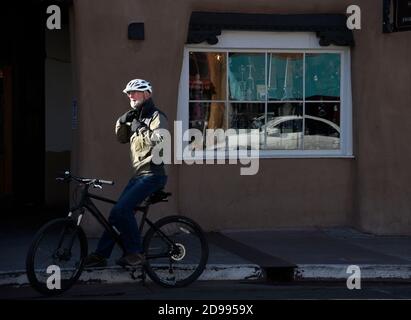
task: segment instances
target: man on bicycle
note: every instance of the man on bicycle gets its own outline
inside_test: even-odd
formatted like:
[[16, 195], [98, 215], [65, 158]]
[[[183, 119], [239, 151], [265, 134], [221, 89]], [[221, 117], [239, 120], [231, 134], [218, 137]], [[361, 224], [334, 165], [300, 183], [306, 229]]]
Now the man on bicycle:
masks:
[[[109, 221], [120, 233], [127, 253], [115, 263], [124, 266], [135, 266], [145, 262], [141, 241], [141, 237], [135, 217], [134, 210], [146, 197], [165, 186], [167, 179], [163, 163], [157, 165], [153, 161], [152, 150], [156, 144], [162, 141], [161, 130], [165, 128], [167, 120], [165, 114], [156, 107], [152, 99], [152, 86], [148, 81], [140, 79], [133, 79], [128, 83], [123, 91], [129, 98], [131, 109], [118, 119], [115, 126], [115, 132], [119, 143], [130, 143], [131, 158], [134, 174], [123, 191], [116, 204], [110, 212]], [[96, 250], [85, 259], [84, 267], [102, 267], [107, 265], [107, 260], [110, 256], [115, 243], [106, 230], [100, 239]]]

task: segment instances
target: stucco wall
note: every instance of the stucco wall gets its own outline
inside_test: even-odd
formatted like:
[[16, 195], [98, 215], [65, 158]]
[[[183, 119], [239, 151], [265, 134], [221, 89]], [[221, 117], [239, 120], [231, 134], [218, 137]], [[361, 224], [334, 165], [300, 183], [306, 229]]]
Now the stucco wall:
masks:
[[[78, 169], [77, 173], [86, 176], [95, 176], [115, 180], [116, 184], [96, 193], [113, 198], [118, 196], [129, 179], [131, 172], [128, 145], [119, 144], [116, 140], [114, 133], [115, 122], [119, 116], [129, 109], [128, 99], [121, 91], [129, 80], [137, 77], [151, 80], [154, 88], [154, 100], [168, 116], [171, 121], [175, 119], [178, 82], [180, 71], [182, 50], [186, 35], [184, 31], [189, 18], [189, 8], [184, 10], [172, 1], [122, 1], [120, 5], [113, 5], [113, 1], [74, 1], [73, 14], [75, 45], [74, 49], [77, 68], [78, 119], [76, 159], [73, 159], [72, 166]], [[178, 167], [168, 168], [169, 178], [167, 189], [174, 194], [170, 202], [153, 207], [153, 216], [178, 213]], [[146, 41], [131, 41], [127, 39], [127, 27], [130, 22], [145, 22]], [[97, 233], [93, 219], [86, 219], [85, 224], [91, 232]], [[102, 206], [107, 215], [109, 208]]]
[[181, 211], [191, 215], [197, 220], [213, 229], [262, 228], [308, 226], [312, 227], [319, 226], [346, 225], [347, 212], [351, 212], [351, 186], [352, 180], [349, 160], [329, 159], [261, 159], [259, 173], [254, 176], [240, 176], [240, 166], [234, 165], [226, 165], [182, 166], [180, 177]]
[[361, 1], [362, 15], [362, 30], [355, 33], [356, 46], [352, 53], [353, 81], [352, 79], [354, 114], [356, 133], [356, 162], [355, 183], [357, 224], [367, 231], [378, 233], [388, 233], [411, 234], [411, 202], [410, 198], [411, 190], [411, 146], [409, 139], [411, 132], [411, 31], [388, 34], [382, 34], [382, 10], [380, 6], [376, 6], [374, 1]]
[[[258, 228], [351, 225], [373, 232], [386, 233], [411, 233], [410, 205], [407, 199], [411, 171], [407, 167], [411, 153], [406, 138], [410, 129], [407, 118], [410, 97], [409, 82], [410, 32], [388, 35], [382, 34], [381, 4], [371, 0], [356, 1], [362, 10], [362, 30], [354, 32], [356, 46], [352, 51], [352, 68], [355, 159], [261, 159], [259, 174], [251, 177], [239, 176], [239, 166], [204, 165], [200, 166], [176, 165], [170, 167], [168, 189], [174, 193], [173, 201], [155, 208], [158, 215], [178, 212], [193, 217], [206, 229], [216, 230], [230, 228]], [[77, 81], [79, 108], [79, 126], [77, 130], [76, 157], [73, 165], [79, 168], [79, 174], [104, 177], [119, 182], [112, 188], [106, 187], [102, 193], [114, 197], [119, 193], [130, 175], [128, 147], [117, 143], [114, 136], [114, 123], [118, 116], [128, 109], [128, 101], [120, 90], [130, 78], [139, 77], [149, 79], [154, 85], [154, 100], [168, 115], [171, 122], [176, 118], [178, 85], [190, 13], [198, 10], [267, 13], [344, 13], [351, 1], [251, 1], [241, 0], [211, 1], [147, 1], [125, 0], [120, 2], [89, 0], [74, 1], [73, 12]], [[127, 25], [132, 22], [145, 22], [145, 41], [132, 41], [127, 39]], [[95, 225], [89, 221], [90, 230]]]

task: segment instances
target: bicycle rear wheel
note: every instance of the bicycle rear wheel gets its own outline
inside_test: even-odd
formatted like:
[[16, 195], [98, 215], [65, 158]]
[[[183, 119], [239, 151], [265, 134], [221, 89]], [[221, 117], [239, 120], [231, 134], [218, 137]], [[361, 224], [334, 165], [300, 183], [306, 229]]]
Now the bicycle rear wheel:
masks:
[[54, 295], [59, 294], [67, 290], [77, 281], [81, 274], [83, 267], [83, 261], [87, 254], [87, 239], [83, 230], [72, 219], [63, 218], [50, 221], [39, 230], [33, 239], [26, 258], [26, 270], [29, 281], [32, 287], [39, 292], [46, 295]]
[[188, 285], [197, 279], [203, 271], [207, 263], [209, 251], [207, 241], [201, 227], [191, 219], [180, 216], [169, 216], [159, 220], [155, 224], [155, 228], [150, 228], [144, 238], [143, 244], [146, 256], [146, 263], [145, 268], [150, 278], [156, 283], [165, 287], [183, 287]]

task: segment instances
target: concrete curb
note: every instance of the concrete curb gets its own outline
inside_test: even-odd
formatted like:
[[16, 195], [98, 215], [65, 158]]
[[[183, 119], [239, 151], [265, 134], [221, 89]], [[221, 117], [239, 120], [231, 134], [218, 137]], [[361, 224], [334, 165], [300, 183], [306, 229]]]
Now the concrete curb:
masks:
[[[351, 265], [333, 264], [302, 264], [297, 266], [294, 273], [294, 280], [347, 280], [354, 272], [347, 273], [347, 268]], [[380, 265], [365, 264], [363, 265], [359, 264], [361, 275], [361, 280], [407, 280], [411, 281], [411, 265]]]
[[[198, 280], [256, 280], [264, 278], [263, 268], [254, 264], [208, 264], [203, 273]], [[335, 264], [299, 264], [294, 271], [294, 280], [325, 281], [339, 281], [346, 280], [353, 274], [346, 271], [349, 265]], [[89, 270], [84, 270], [79, 281], [83, 283], [127, 283], [140, 281], [141, 272], [137, 271], [125, 270], [117, 265], [112, 267], [100, 268]], [[375, 265], [370, 264], [364, 265], [359, 264], [362, 280], [388, 281], [392, 280], [399, 281], [411, 281], [411, 265]], [[29, 284], [25, 270], [19, 270], [17, 271], [0, 271], [0, 286], [20, 286]], [[152, 281], [147, 277], [147, 281]]]
[[[231, 265], [225, 264], [208, 264], [206, 268], [198, 280], [256, 280], [263, 277], [263, 271], [259, 266], [252, 264], [235, 264]], [[87, 283], [127, 283], [140, 281], [141, 272], [137, 271], [125, 270], [122, 268], [114, 265], [113, 267], [99, 268], [91, 270], [84, 270], [78, 282]], [[28, 281], [25, 270], [19, 270], [17, 271], [0, 271], [0, 286], [18, 286], [27, 285]], [[146, 281], [151, 281], [148, 276]]]

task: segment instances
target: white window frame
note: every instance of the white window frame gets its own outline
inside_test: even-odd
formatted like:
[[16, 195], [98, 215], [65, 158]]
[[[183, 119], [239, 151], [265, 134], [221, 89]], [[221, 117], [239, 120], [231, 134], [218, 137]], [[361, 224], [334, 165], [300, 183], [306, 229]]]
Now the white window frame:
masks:
[[[341, 54], [340, 111], [340, 126], [341, 130], [340, 139], [340, 150], [259, 150], [259, 158], [353, 158], [352, 135], [352, 103], [351, 80], [351, 63], [350, 48], [332, 45], [325, 47], [320, 46], [318, 37], [312, 32], [265, 32], [243, 31], [223, 31], [217, 44], [213, 45], [209, 45], [206, 43], [185, 45], [184, 54], [179, 86], [177, 120], [182, 121], [182, 131], [188, 130], [189, 118], [189, 51], [200, 51], [219, 52], [223, 51], [236, 52], [267, 52], [271, 53], [280, 52], [330, 53], [337, 53]], [[192, 157], [182, 156], [184, 150], [187, 146], [189, 142], [183, 142], [182, 150], [177, 150], [176, 155], [178, 160], [193, 160], [206, 157], [217, 159], [221, 158], [221, 152], [216, 156], [212, 153], [208, 154], [208, 152], [200, 153], [198, 157]], [[224, 158], [229, 159], [233, 157], [227, 151]]]

